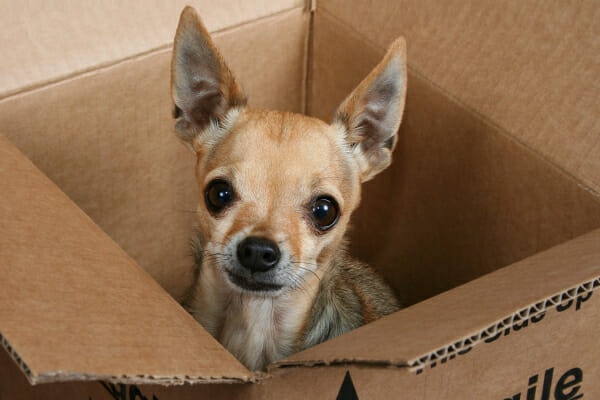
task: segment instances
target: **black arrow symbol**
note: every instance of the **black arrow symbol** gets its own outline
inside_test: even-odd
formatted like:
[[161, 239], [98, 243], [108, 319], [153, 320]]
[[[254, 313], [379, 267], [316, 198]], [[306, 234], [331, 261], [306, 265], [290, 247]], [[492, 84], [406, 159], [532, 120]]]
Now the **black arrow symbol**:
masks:
[[347, 371], [342, 384], [336, 400], [359, 400], [358, 396], [355, 389], [350, 373]]

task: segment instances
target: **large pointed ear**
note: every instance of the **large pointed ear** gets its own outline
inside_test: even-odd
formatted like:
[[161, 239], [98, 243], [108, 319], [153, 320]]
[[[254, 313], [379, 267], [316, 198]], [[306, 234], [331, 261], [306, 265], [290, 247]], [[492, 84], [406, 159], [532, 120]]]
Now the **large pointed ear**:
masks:
[[391, 154], [395, 146], [397, 134], [403, 113], [405, 101], [407, 73], [406, 60], [406, 45], [403, 38], [399, 38], [392, 44], [384, 58], [342, 103], [336, 112], [333, 122], [343, 130], [346, 142], [351, 146], [361, 173], [362, 182], [369, 180], [388, 166], [391, 162]]
[[175, 129], [182, 140], [194, 148], [194, 138], [211, 124], [219, 124], [226, 118], [227, 114], [232, 108], [245, 105], [246, 99], [230, 70], [227, 66], [213, 43], [207, 30], [192, 7], [188, 6], [182, 11], [180, 18], [174, 42], [171, 70], [171, 88], [174, 105]]

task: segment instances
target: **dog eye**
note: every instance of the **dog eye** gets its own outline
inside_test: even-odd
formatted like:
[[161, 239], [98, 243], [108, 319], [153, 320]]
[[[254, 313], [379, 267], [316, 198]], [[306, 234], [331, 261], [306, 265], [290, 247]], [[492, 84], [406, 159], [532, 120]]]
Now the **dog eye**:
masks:
[[216, 213], [220, 213], [230, 205], [236, 197], [232, 186], [228, 181], [217, 179], [210, 182], [207, 186], [205, 192], [205, 202], [209, 211]]
[[311, 208], [311, 217], [313, 222], [317, 229], [323, 232], [327, 231], [333, 227], [337, 223], [339, 216], [339, 207], [336, 201], [332, 197], [326, 196], [322, 196], [316, 198], [313, 202]]

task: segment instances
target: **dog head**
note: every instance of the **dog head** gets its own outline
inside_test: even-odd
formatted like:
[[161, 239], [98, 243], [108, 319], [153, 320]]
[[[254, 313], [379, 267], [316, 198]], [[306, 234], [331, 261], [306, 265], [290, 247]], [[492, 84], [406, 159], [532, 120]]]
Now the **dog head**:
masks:
[[402, 39], [394, 42], [382, 61], [346, 99], [339, 107], [331, 124], [298, 114], [250, 109], [246, 104], [246, 98], [194, 10], [188, 6], [182, 13], [176, 35], [172, 63], [172, 89], [176, 133], [197, 154], [196, 173], [200, 196], [197, 214], [204, 255], [203, 266], [222, 278], [231, 289], [264, 295], [273, 295], [318, 281], [342, 242], [350, 217], [360, 200], [360, 183], [370, 179], [389, 165], [404, 107], [406, 80], [405, 45]]

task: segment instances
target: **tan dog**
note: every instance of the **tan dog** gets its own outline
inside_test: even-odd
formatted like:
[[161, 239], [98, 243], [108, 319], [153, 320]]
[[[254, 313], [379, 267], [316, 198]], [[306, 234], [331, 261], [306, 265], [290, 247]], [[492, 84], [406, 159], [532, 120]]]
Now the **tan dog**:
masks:
[[181, 139], [197, 154], [196, 174], [201, 196], [198, 208], [198, 232], [195, 241], [197, 281], [186, 305], [195, 318], [249, 369], [262, 369], [272, 362], [372, 321], [399, 308], [391, 289], [367, 266], [348, 257], [344, 238], [351, 214], [359, 204], [361, 183], [370, 179], [389, 165], [404, 107], [406, 81], [405, 42], [401, 39], [394, 42], [382, 61], [340, 106], [332, 124], [298, 114], [250, 109], [242, 92], [194, 10], [188, 6], [182, 13], [175, 39], [172, 67], [172, 93], [175, 106], [176, 130]]

